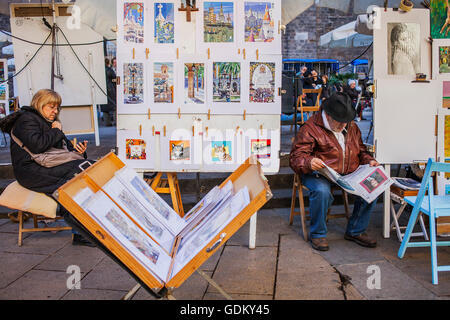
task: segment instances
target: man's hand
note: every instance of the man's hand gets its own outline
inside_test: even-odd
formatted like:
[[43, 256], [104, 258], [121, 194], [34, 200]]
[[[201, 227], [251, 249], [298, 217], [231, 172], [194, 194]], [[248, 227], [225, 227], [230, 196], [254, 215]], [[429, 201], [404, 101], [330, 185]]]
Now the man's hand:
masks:
[[62, 126], [60, 122], [58, 121], [54, 121], [52, 124], [52, 128], [57, 128], [61, 130], [62, 132]]
[[322, 160], [321, 160], [317, 158], [313, 158], [311, 161], [311, 168], [313, 171], [320, 170], [320, 169], [325, 167], [325, 165]]
[[380, 166], [380, 164], [375, 160], [371, 160], [369, 163], [370, 166], [373, 167]]

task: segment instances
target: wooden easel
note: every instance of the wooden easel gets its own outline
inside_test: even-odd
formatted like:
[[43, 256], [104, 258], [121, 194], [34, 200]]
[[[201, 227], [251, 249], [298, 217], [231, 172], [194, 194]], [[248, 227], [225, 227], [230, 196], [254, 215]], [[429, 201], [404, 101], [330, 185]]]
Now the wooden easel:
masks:
[[168, 178], [162, 179], [164, 172], [158, 172], [155, 178], [151, 179], [145, 179], [146, 181], [156, 193], [161, 194], [170, 194], [171, 196], [173, 209], [181, 216], [179, 217], [184, 217], [184, 212], [179, 185], [176, 173], [165, 173]]

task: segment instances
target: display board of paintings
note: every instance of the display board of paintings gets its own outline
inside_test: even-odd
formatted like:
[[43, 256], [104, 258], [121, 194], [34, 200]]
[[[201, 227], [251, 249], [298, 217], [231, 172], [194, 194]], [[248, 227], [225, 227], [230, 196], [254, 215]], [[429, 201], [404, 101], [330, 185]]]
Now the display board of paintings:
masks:
[[[256, 125], [259, 116], [274, 116], [265, 130], [279, 130], [278, 122], [274, 127], [275, 118], [281, 114], [281, 97], [280, 93], [282, 65], [280, 24], [281, 18], [281, 1], [198, 0], [195, 4], [199, 11], [191, 12], [191, 21], [187, 23], [187, 13], [181, 10], [181, 2], [177, 0], [151, 0], [141, 1], [117, 0], [118, 39], [117, 58], [117, 105], [118, 123], [117, 144], [120, 157], [131, 167], [136, 169], [174, 172], [183, 171], [231, 171], [240, 163], [220, 158], [226, 156], [243, 159], [242, 136], [234, 140], [220, 139], [206, 143], [207, 129], [221, 131]], [[187, 137], [171, 136], [178, 128], [190, 133]], [[201, 127], [192, 129], [201, 117]], [[238, 123], [242, 119], [248, 123]], [[141, 125], [145, 127], [143, 131], [139, 129]], [[278, 157], [278, 149], [274, 154]], [[216, 122], [219, 126], [213, 127]]]
[[430, 79], [431, 71], [430, 44], [427, 40], [430, 34], [429, 14], [429, 10], [413, 9], [407, 14], [403, 14], [398, 11], [394, 11], [389, 9], [380, 16], [380, 27], [374, 29], [374, 78], [379, 79], [390, 78], [414, 80], [417, 73], [421, 73], [426, 74]]
[[8, 69], [7, 60], [5, 59], [0, 59], [0, 118], [2, 118], [9, 114], [9, 91], [8, 82], [4, 82], [8, 79]]
[[[439, 162], [443, 162], [450, 163], [450, 110], [440, 109], [438, 115], [438, 154]], [[438, 191], [440, 195], [446, 194], [450, 194], [450, 174], [446, 173], [439, 173], [437, 178], [438, 182]]]

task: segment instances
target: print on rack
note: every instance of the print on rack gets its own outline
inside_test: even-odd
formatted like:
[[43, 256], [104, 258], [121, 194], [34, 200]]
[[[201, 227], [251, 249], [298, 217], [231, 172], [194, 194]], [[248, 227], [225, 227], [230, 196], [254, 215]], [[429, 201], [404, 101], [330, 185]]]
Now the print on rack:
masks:
[[205, 67], [204, 63], [184, 63], [184, 104], [205, 104]]
[[204, 42], [211, 42], [215, 43], [226, 42], [234, 42], [234, 2], [204, 2], [204, 28], [203, 32], [204, 36]]
[[140, 104], [144, 102], [144, 68], [143, 63], [124, 63], [123, 71], [124, 73], [124, 104]]
[[154, 39], [155, 43], [166, 43], [173, 44], [175, 37], [174, 12], [174, 3], [160, 3], [158, 2], [154, 4], [154, 11], [155, 15], [154, 20]]
[[272, 42], [274, 39], [274, 27], [273, 12], [274, 4], [269, 2], [245, 2], [245, 42]]
[[124, 5], [123, 25], [124, 29], [124, 38], [125, 42], [133, 43], [137, 43], [139, 44], [144, 43], [144, 7], [143, 3], [126, 2]]
[[249, 86], [250, 98], [250, 102], [259, 103], [273, 103], [275, 100], [275, 63], [251, 62], [250, 65], [250, 81]]
[[146, 144], [144, 140], [140, 139], [127, 139], [126, 142], [126, 159], [129, 160], [146, 160]]
[[154, 103], [174, 103], [174, 67], [173, 62], [155, 62], [154, 65], [153, 81], [154, 85]]
[[241, 86], [241, 64], [238, 62], [213, 62], [213, 102], [240, 102]]

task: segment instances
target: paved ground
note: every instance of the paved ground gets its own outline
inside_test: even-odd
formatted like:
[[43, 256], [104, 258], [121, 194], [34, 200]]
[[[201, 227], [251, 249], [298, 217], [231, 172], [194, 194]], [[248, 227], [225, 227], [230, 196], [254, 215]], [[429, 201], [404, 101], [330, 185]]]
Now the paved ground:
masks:
[[[313, 250], [302, 238], [299, 217], [294, 220], [293, 226], [288, 226], [289, 208], [262, 210], [258, 216], [256, 249], [248, 250], [248, 223], [243, 227], [212, 257], [199, 268], [213, 278], [228, 293], [235, 299], [253, 300], [316, 299], [350, 300], [371, 299], [450, 299], [450, 273], [439, 273], [439, 285], [432, 286], [429, 250], [417, 248], [408, 250], [404, 259], [400, 260], [396, 256], [399, 244], [394, 234], [388, 239], [381, 239], [382, 206], [378, 206], [373, 216], [369, 232], [378, 238], [379, 246], [374, 249], [363, 248], [343, 239], [345, 219], [329, 220], [329, 233], [330, 251], [322, 253]], [[84, 299], [88, 300], [103, 299], [120, 299], [135, 285], [135, 281], [109, 258], [96, 248], [72, 246], [70, 232], [27, 234], [22, 247], [17, 246], [17, 225], [3, 218], [0, 222], [0, 299]], [[194, 273], [182, 286], [174, 291], [176, 299], [209, 300], [224, 298], [198, 274]], [[67, 290], [67, 269], [72, 264], [81, 268], [81, 289]], [[380, 289], [370, 289], [367, 284], [374, 265], [380, 272]], [[450, 264], [450, 248], [439, 248], [438, 260], [440, 264]], [[149, 293], [140, 288], [134, 299], [154, 299]]]

